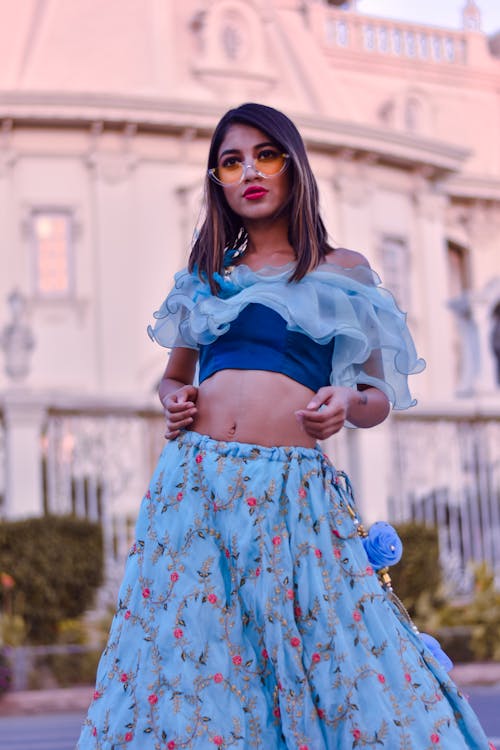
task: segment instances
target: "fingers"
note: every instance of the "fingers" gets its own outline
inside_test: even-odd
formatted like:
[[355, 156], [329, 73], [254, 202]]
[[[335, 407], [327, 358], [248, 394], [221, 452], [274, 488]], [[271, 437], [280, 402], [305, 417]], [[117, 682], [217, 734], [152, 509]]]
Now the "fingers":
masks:
[[340, 431], [344, 425], [347, 415], [347, 411], [343, 403], [334, 402], [327, 405], [323, 404], [323, 406], [315, 410], [305, 409], [295, 412], [297, 419], [306, 433], [310, 436], [316, 439], [322, 440]]
[[191, 401], [181, 402], [174, 401], [171, 397], [165, 400], [165, 411], [172, 414], [181, 413], [185, 412], [187, 410], [196, 410], [195, 404]]
[[307, 405], [306, 408], [308, 410], [317, 410], [323, 405], [327, 403], [331, 398], [333, 394], [332, 387], [326, 386], [319, 389]]
[[319, 425], [309, 425], [303, 424], [303, 429], [309, 436], [319, 440], [323, 440], [339, 432], [344, 426], [346, 420], [338, 420]]
[[186, 386], [169, 395], [164, 402], [164, 408], [166, 419], [166, 427], [165, 438], [170, 440], [178, 437], [181, 431], [189, 426], [193, 423], [197, 413], [197, 409], [195, 403], [197, 396], [197, 388], [193, 386]]

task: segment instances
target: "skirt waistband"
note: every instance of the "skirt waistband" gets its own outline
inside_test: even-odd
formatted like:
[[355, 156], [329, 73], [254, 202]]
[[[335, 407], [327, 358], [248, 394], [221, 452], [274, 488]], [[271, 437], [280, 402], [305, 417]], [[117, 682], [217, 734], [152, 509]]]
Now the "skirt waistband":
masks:
[[272, 447], [249, 443], [243, 443], [235, 441], [221, 441], [194, 431], [189, 430], [182, 432], [176, 440], [179, 446], [192, 446], [205, 451], [214, 452], [222, 456], [230, 456], [248, 459], [262, 458], [272, 461], [287, 461], [291, 459], [307, 459], [321, 462], [333, 468], [328, 457], [322, 451], [318, 445], [312, 449], [300, 446], [272, 446]]

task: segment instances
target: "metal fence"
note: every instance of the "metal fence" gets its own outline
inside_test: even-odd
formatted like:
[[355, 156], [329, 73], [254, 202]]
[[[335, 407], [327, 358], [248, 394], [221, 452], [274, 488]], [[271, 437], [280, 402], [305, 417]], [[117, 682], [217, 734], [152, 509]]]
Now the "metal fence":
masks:
[[471, 562], [486, 562], [500, 580], [500, 419], [496, 416], [479, 416], [423, 415], [393, 419], [392, 427], [393, 485], [390, 500], [390, 514], [393, 521], [415, 520], [438, 527], [441, 561], [448, 584], [455, 593], [469, 593], [472, 582]]

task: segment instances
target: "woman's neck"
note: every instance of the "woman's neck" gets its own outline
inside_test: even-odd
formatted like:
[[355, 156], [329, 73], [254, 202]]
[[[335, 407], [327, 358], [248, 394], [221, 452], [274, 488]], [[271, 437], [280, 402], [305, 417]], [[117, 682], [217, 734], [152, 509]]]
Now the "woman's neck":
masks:
[[244, 262], [252, 268], [257, 268], [267, 265], [282, 265], [288, 262], [294, 261], [296, 257], [295, 253], [288, 240], [288, 222], [282, 222], [278, 220], [274, 220], [271, 225], [263, 226], [247, 226], [248, 240], [247, 247], [244, 254], [245, 258]]

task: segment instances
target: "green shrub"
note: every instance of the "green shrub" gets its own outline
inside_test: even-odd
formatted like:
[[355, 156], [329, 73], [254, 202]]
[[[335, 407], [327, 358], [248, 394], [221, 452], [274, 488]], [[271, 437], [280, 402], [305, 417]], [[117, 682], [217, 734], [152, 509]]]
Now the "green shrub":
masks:
[[10, 593], [12, 599], [9, 604], [15, 614], [21, 616], [26, 624], [28, 641], [34, 643], [53, 643], [56, 639], [59, 621], [80, 616], [92, 603], [95, 591], [102, 581], [103, 569], [103, 550], [101, 530], [99, 524], [72, 517], [48, 516], [24, 521], [0, 522], [0, 570], [8, 570], [15, 580], [15, 588]]
[[37, 657], [34, 662], [33, 667], [29, 675], [28, 682], [29, 689], [36, 689], [56, 687], [67, 687], [80, 684], [85, 685], [94, 684], [98, 664], [101, 653], [100, 651], [86, 651], [79, 653], [51, 654]]
[[433, 601], [438, 595], [441, 579], [441, 573], [439, 557], [438, 529], [412, 522], [395, 526], [403, 543], [403, 556], [401, 562], [390, 568], [390, 573], [394, 591], [402, 601], [412, 616], [416, 615], [419, 602], [424, 596]]

